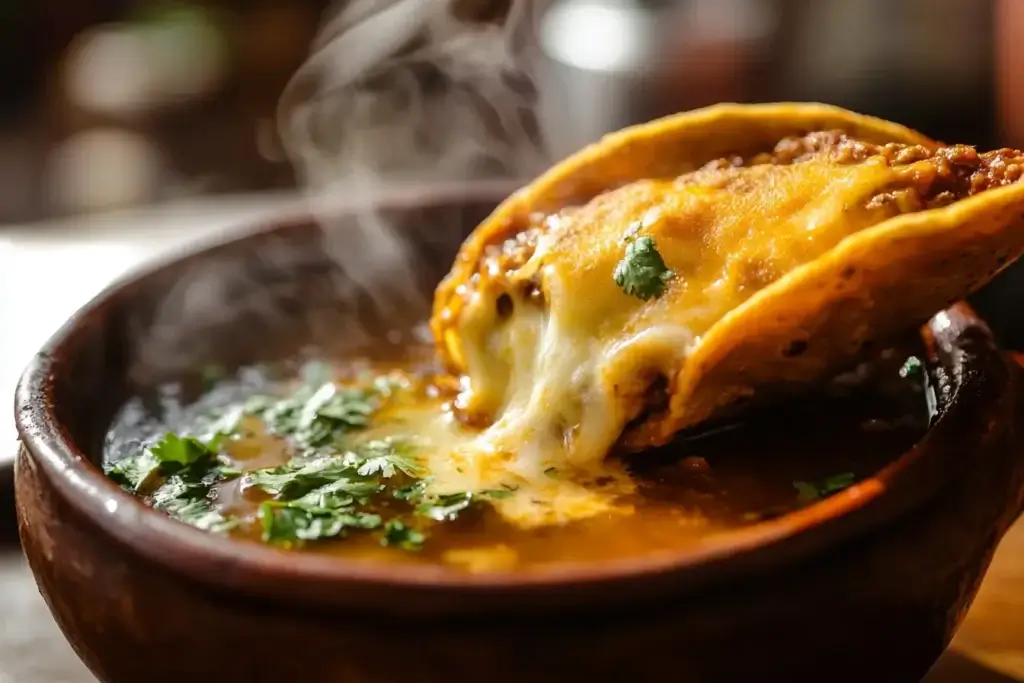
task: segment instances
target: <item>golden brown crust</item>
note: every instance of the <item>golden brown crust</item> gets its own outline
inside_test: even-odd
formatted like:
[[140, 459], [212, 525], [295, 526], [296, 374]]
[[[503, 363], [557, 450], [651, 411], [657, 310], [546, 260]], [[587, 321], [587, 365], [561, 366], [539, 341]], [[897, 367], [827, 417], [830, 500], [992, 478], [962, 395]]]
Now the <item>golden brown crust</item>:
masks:
[[437, 286], [431, 328], [442, 364], [452, 373], [465, 370], [457, 348], [446, 339], [453, 318], [459, 311], [457, 292], [479, 268], [479, 259], [487, 245], [497, 243], [520, 232], [536, 214], [552, 213], [565, 207], [585, 203], [605, 191], [642, 178], [677, 177], [709, 161], [731, 155], [756, 154], [787, 137], [818, 130], [842, 130], [864, 141], [882, 144], [894, 141], [931, 147], [938, 146], [927, 137], [897, 124], [828, 105], [805, 103], [776, 103], [750, 105], [722, 104], [668, 117], [613, 133], [564, 160], [507, 199], [485, 220], [463, 245], [448, 276]]
[[875, 156], [892, 168], [914, 165], [914, 174], [906, 178], [909, 186], [920, 194], [926, 208], [934, 208], [983, 191], [1017, 182], [1024, 173], [1024, 153], [1006, 147], [980, 154], [975, 147], [961, 144], [936, 148], [915, 144], [888, 143], [881, 145], [861, 141], [839, 130], [813, 132], [803, 136], [791, 136], [780, 140], [772, 151], [746, 158], [739, 156], [716, 159], [690, 175], [694, 183], [702, 180], [701, 171], [718, 171], [730, 168], [743, 168], [759, 164], [788, 165], [799, 163], [824, 155], [839, 164], [862, 163]]
[[[718, 158], [676, 179], [676, 185], [701, 185], [721, 188], [745, 180], [742, 169], [760, 165], [793, 165], [824, 157], [838, 164], [861, 164], [873, 158], [893, 168], [912, 167], [897, 183], [868, 200], [867, 208], [884, 210], [888, 215], [896, 215], [945, 206], [959, 199], [1018, 181], [1024, 173], [1024, 156], [1020, 151], [1004, 148], [980, 154], [973, 146], [962, 145], [934, 148], [923, 145], [894, 143], [878, 144], [863, 141], [837, 129], [784, 137], [769, 151], [746, 156], [734, 155]], [[477, 255], [471, 276], [457, 288], [448, 300], [435, 302], [441, 307], [434, 331], [443, 335], [457, 324], [459, 312], [483, 283], [502, 289], [510, 273], [522, 267], [534, 253], [538, 239], [546, 230], [547, 216], [534, 212], [521, 227], [510, 223], [507, 230], [492, 233]], [[757, 290], [778, 278], [779, 274], [766, 264], [743, 262], [741, 278]], [[449, 364], [449, 370], [458, 371], [458, 364]], [[543, 294], [534, 290], [539, 299]]]
[[[904, 127], [828, 106], [786, 105], [727, 105], [681, 115], [617, 133], [566, 160], [506, 200], [466, 241], [447, 279], [438, 287], [431, 327], [447, 370], [477, 378], [501, 313], [500, 295], [510, 285], [529, 285], [539, 271], [560, 333], [573, 324], [574, 348], [614, 349], [644, 333], [658, 356], [627, 356], [610, 377], [612, 398], [629, 423], [621, 442], [630, 451], [664, 443], [678, 430], [726, 414], [742, 404], [805, 387], [970, 292], [1024, 252], [1024, 156], [1006, 148], [982, 154], [967, 145], [942, 146]], [[622, 232], [656, 208], [658, 218], [645, 228], [676, 275], [658, 300], [638, 303], [615, 287], [610, 273], [622, 256]], [[667, 389], [655, 399], [643, 400], [660, 371]], [[490, 390], [478, 404], [492, 410], [502, 404]], [[549, 231], [542, 216], [559, 214], [560, 229]], [[542, 236], [543, 256], [529, 260]]]

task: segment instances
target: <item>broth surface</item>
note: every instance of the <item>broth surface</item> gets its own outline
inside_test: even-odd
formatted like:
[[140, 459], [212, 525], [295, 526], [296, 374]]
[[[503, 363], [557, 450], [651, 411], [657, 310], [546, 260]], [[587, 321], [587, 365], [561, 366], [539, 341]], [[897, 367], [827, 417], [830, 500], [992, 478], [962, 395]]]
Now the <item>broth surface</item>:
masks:
[[449, 403], [458, 389], [435, 379], [430, 348], [423, 346], [397, 361], [357, 360], [335, 365], [242, 369], [235, 377], [213, 378], [198, 400], [190, 400], [182, 386], [165, 386], [156, 395], [134, 399], [121, 411], [108, 435], [103, 462], [110, 476], [151, 504], [186, 523], [249, 541], [367, 561], [440, 564], [471, 572], [529, 569], [566, 561], [598, 561], [675, 552], [710, 536], [812, 503], [876, 472], [923, 436], [929, 421], [925, 371], [909, 348], [891, 352], [812, 395], [697, 434], [683, 434], [670, 445], [624, 458], [613, 454], [604, 471], [550, 471], [550, 488], [508, 484], [499, 489], [464, 493], [443, 488], [439, 469], [452, 466], [451, 445], [479, 434], [450, 417]]

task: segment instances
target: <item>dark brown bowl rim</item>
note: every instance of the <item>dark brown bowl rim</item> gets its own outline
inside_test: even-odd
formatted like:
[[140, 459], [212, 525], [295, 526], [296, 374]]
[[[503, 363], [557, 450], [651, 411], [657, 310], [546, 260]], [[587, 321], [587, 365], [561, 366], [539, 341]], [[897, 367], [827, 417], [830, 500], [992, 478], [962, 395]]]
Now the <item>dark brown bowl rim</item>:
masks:
[[[574, 601], [596, 585], [635, 584], [669, 577], [677, 587], [695, 588], [799, 559], [836, 545], [908, 511], [934, 496], [955, 474], [953, 467], [929, 463], [929, 455], [954, 438], [961, 412], [983, 408], [975, 398], [988, 396], [992, 405], [1003, 388], [993, 385], [990, 368], [1005, 361], [993, 342], [966, 350], [957, 346], [961, 332], [976, 329], [990, 342], [990, 331], [965, 304], [958, 304], [937, 315], [925, 330], [948, 335], [947, 353], [958, 381], [948, 407], [919, 442], [879, 472], [837, 494], [782, 517], [707, 537], [690, 548], [669, 553], [597, 563], [567, 562], [528, 572], [468, 573], [433, 566], [373, 564], [317, 555], [282, 551], [255, 543], [224, 538], [184, 525], [152, 509], [110, 481], [75, 442], [54, 413], [55, 368], [80, 328], [133, 282], [182, 265], [186, 260], [265, 233], [283, 230], [308, 218], [308, 211], [298, 210], [159, 259], [121, 277], [80, 309], [44, 344], [25, 370], [16, 390], [15, 415], [19, 436], [28, 453], [67, 503], [106, 533], [150, 561], [207, 585], [277, 599], [315, 600], [344, 588], [347, 595], [366, 590], [366, 595], [404, 593], [413, 596], [440, 592], [449, 596], [499, 597], [503, 603], [534, 594], [552, 607]], [[493, 186], [470, 190], [456, 187], [391, 192], [378, 200], [381, 207], [477, 197], [502, 197]], [[972, 400], [958, 400], [966, 392]]]

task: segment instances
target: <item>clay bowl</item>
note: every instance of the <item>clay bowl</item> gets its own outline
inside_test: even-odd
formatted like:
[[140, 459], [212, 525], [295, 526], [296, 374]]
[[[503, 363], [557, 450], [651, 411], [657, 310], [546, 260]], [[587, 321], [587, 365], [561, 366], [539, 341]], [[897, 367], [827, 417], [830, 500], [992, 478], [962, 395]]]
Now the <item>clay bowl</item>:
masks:
[[20, 381], [16, 411], [22, 447], [16, 469], [17, 509], [25, 552], [52, 613], [79, 655], [103, 682], [120, 683], [295, 681], [392, 683], [622, 681], [917, 681], [941, 653], [968, 607], [1000, 538], [1021, 509], [1024, 457], [1016, 438], [1017, 370], [996, 347], [985, 325], [963, 304], [941, 313], [926, 328], [940, 416], [926, 437], [877, 476], [799, 512], [750, 527], [676, 556], [596, 565], [567, 564], [538, 574], [471, 576], [413, 567], [351, 565], [331, 558], [286, 553], [205, 534], [153, 512], [106, 480], [96, 465], [112, 414], [130, 395], [169, 377], [190, 381], [209, 360], [234, 365], [288, 356], [310, 343], [342, 353], [392, 342], [385, 332], [426, 316], [429, 294], [464, 236], [502, 196], [493, 190], [414, 192], [381, 198], [377, 208], [407, 235], [420, 254], [422, 302], [371, 301], [323, 254], [338, 248], [359, 249], [344, 232], [353, 217], [340, 210], [330, 229], [321, 232], [305, 214], [270, 222], [247, 235], [152, 267], [111, 287], [71, 319], [44, 347]]

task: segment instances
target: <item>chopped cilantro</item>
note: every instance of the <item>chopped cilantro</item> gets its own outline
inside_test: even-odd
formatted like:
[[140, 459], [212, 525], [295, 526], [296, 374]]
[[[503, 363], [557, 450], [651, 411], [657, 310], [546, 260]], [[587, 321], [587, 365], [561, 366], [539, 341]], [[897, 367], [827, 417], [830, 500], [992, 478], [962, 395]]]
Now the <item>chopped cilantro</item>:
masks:
[[176, 519], [197, 528], [217, 532], [226, 532], [239, 525], [239, 520], [232, 518], [226, 517], [213, 508], [212, 502], [207, 498], [173, 498], [168, 500], [166, 504], [158, 508], [163, 510]]
[[625, 238], [626, 244], [625, 255], [616, 266], [613, 275], [615, 283], [628, 295], [644, 300], [659, 297], [664, 291], [668, 282], [675, 276], [674, 272], [668, 268], [657, 249], [653, 238], [649, 236], [637, 236], [643, 226], [634, 224], [626, 234]]
[[924, 367], [921, 360], [915, 356], [909, 356], [899, 370], [899, 376], [902, 378], [918, 378], [923, 372]]
[[[353, 390], [341, 391], [334, 390], [318, 407], [316, 411], [316, 417], [332, 420], [349, 429], [356, 429], [365, 427], [368, 423], [368, 418], [374, 411], [374, 407], [369, 401], [368, 393]], [[333, 385], [325, 385], [325, 387], [333, 387]]]
[[205, 422], [203, 433], [199, 438], [214, 452], [220, 451], [224, 443], [237, 435], [244, 415], [243, 405], [236, 405], [212, 417], [211, 421]]
[[417, 550], [421, 548], [426, 538], [423, 533], [408, 526], [400, 520], [394, 519], [388, 521], [384, 527], [384, 534], [381, 540], [381, 544], [385, 546], [398, 546], [406, 550]]
[[330, 446], [345, 433], [365, 427], [376, 408], [374, 399], [378, 392], [339, 387], [331, 381], [318, 385], [305, 385], [288, 397], [278, 400], [262, 396], [252, 397], [245, 403], [245, 411], [262, 419], [273, 433], [292, 438], [302, 448], [320, 448]]
[[382, 519], [379, 515], [356, 511], [346, 507], [326, 508], [307, 505], [299, 501], [290, 502], [266, 501], [260, 505], [258, 515], [263, 531], [262, 537], [265, 542], [288, 546], [300, 545], [304, 542], [344, 536], [348, 529], [370, 530], [380, 527]]
[[[504, 499], [514, 494], [513, 486], [473, 493], [463, 492], [438, 495], [428, 493], [430, 479], [410, 441], [395, 438], [360, 440], [356, 432], [368, 426], [381, 404], [404, 384], [391, 378], [367, 378], [366, 390], [332, 383], [329, 366], [307, 366], [303, 373], [304, 382], [288, 396], [254, 396], [233, 408], [201, 418], [196, 426], [199, 436], [168, 433], [135, 455], [107, 466], [108, 475], [127, 489], [146, 497], [151, 505], [178, 520], [204, 530], [224, 532], [239, 526], [258, 525], [264, 542], [287, 547], [381, 529], [381, 544], [415, 551], [426, 542], [428, 529], [410, 520], [426, 518], [436, 522], [449, 521], [479, 501]], [[271, 433], [285, 440], [294, 457], [282, 466], [243, 471], [219, 452], [229, 440], [239, 438], [246, 419], [260, 420]], [[216, 505], [219, 484], [241, 476], [243, 487], [255, 489], [263, 498], [252, 521], [221, 514]]]
[[828, 477], [818, 482], [795, 481], [794, 486], [800, 499], [808, 502], [820, 500], [849, 487], [854, 483], [855, 475], [850, 472], [846, 472]]
[[105, 469], [107, 476], [124, 488], [133, 492], [140, 492], [148, 488], [153, 478], [159, 471], [159, 462], [148, 449], [139, 454], [127, 457], [106, 465]]
[[151, 446], [150, 450], [152, 454], [163, 467], [171, 466], [175, 469], [191, 465], [204, 458], [214, 456], [215, 452], [204, 443], [193, 437], [180, 437], [172, 433], [167, 433], [162, 439]]
[[[406, 503], [418, 515], [437, 521], [451, 521], [477, 500], [498, 499], [513, 495], [514, 491], [507, 488], [483, 491], [478, 494], [458, 493], [428, 497], [426, 493], [429, 482], [418, 460], [406, 444], [392, 440], [374, 440], [354, 447], [342, 454], [331, 454], [309, 459], [296, 459], [286, 465], [247, 473], [246, 480], [275, 498], [263, 504], [259, 514], [265, 542], [295, 546], [306, 541], [345, 536], [350, 529], [378, 528], [383, 521], [377, 516], [367, 518], [362, 508], [374, 509], [380, 495], [389, 492], [392, 499]], [[385, 522], [382, 543], [401, 547], [408, 550], [422, 545], [427, 538], [424, 532], [408, 526], [399, 513]]]
[[107, 469], [107, 475], [132, 492], [149, 494], [151, 504], [174, 518], [199, 528], [219, 532], [227, 531], [237, 525], [237, 520], [226, 517], [214, 509], [211, 493], [215, 485], [240, 474], [237, 470], [223, 466], [213, 447], [194, 437], [184, 437], [168, 433], [140, 453], [112, 464]]
[[327, 383], [317, 390], [301, 408], [298, 415], [295, 436], [299, 442], [310, 447], [322, 446], [331, 442], [336, 434], [366, 427], [375, 407], [370, 403], [368, 394], [362, 391], [338, 389], [333, 383]]
[[379, 473], [383, 478], [392, 478], [397, 472], [401, 472], [410, 477], [422, 477], [424, 473], [423, 468], [419, 461], [412, 453], [410, 448], [407, 444], [399, 443], [394, 440], [379, 440], [369, 442], [362, 447], [361, 452], [365, 459], [357, 470], [360, 475], [369, 476]]
[[415, 501], [423, 497], [429, 483], [429, 479], [420, 479], [406, 486], [395, 489], [392, 494], [395, 499], [409, 501]]
[[172, 433], [168, 433], [137, 455], [127, 457], [106, 466], [106, 474], [123, 487], [134, 492], [149, 490], [159, 483], [160, 478], [179, 472], [194, 469], [204, 471], [217, 465], [216, 452], [208, 445], [193, 437], [180, 437]]
[[337, 491], [343, 490], [354, 497], [365, 498], [378, 493], [381, 488], [380, 484], [367, 480], [346, 458], [328, 455], [308, 460], [295, 460], [283, 466], [253, 471], [246, 475], [248, 481], [268, 493], [286, 500], [295, 500], [321, 487], [330, 485]]

